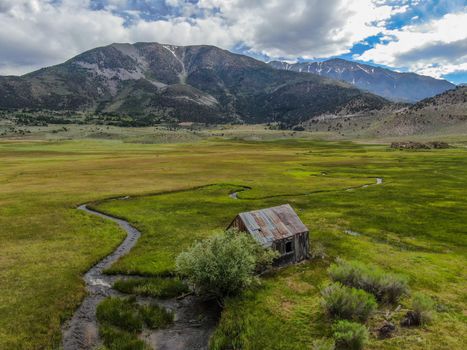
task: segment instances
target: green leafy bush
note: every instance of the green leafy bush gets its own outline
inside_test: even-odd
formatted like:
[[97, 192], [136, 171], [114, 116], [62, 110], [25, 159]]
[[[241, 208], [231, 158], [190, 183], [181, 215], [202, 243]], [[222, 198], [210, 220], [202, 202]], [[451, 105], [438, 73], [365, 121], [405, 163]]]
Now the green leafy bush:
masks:
[[362, 290], [347, 287], [339, 283], [333, 283], [323, 289], [321, 293], [323, 297], [323, 305], [326, 311], [331, 317], [341, 319], [355, 320], [365, 322], [371, 314], [375, 311], [377, 304], [374, 296]]
[[189, 291], [187, 285], [179, 279], [175, 278], [165, 278], [155, 277], [153, 278], [145, 278], [143, 279], [135, 278], [124, 280], [120, 280], [116, 281], [113, 287], [120, 292], [128, 294], [135, 294], [145, 296], [165, 299], [179, 296]]
[[178, 273], [187, 278], [189, 282], [197, 293], [213, 297], [221, 301], [227, 296], [235, 295], [252, 284], [256, 280], [255, 273], [271, 264], [277, 253], [263, 248], [248, 235], [235, 232], [229, 232], [215, 235], [193, 245], [189, 250], [180, 254], [176, 260], [176, 268]]
[[337, 350], [359, 350], [363, 349], [365, 345], [368, 341], [368, 331], [366, 327], [358, 323], [352, 322], [345, 320], [341, 320], [336, 323], [332, 328], [335, 345]]
[[409, 292], [407, 281], [404, 277], [393, 274], [389, 274], [375, 267], [369, 267], [363, 264], [356, 262], [349, 262], [339, 258], [336, 263], [331, 265], [328, 271], [331, 277], [334, 281], [339, 282], [347, 286], [362, 289], [374, 295], [378, 301], [394, 304], [404, 295]]

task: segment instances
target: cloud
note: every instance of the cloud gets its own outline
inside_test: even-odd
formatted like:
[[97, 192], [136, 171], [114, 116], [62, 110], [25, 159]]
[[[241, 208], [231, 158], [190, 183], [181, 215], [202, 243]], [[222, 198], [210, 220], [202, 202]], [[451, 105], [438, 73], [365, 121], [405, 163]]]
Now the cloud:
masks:
[[47, 1], [1, 1], [0, 21], [1, 25], [0, 36], [0, 71], [4, 74], [23, 73], [28, 70], [38, 68], [44, 65], [58, 63], [74, 55], [83, 50], [112, 42], [116, 39], [126, 41], [128, 37], [123, 26], [123, 19], [106, 11], [90, 11], [83, 5], [78, 6], [76, 2], [65, 0], [59, 6]]
[[400, 6], [396, 7], [380, 4], [372, 0], [297, 0], [293, 1], [277, 0], [232, 0], [228, 1], [202, 0], [199, 5], [208, 8], [216, 8], [220, 17], [226, 22], [233, 36], [242, 40], [244, 45], [250, 47], [252, 51], [258, 52], [271, 57], [282, 57], [291, 59], [296, 57], [313, 58], [336, 55], [347, 53], [354, 44], [370, 36], [377, 34], [382, 29], [378, 26], [390, 17], [393, 11], [405, 11]]
[[446, 60], [453, 59], [450, 70], [465, 62], [461, 55], [465, 37], [459, 34], [467, 31], [455, 27], [456, 33], [449, 38], [453, 27], [452, 22], [463, 24], [466, 18], [458, 19], [459, 14], [425, 23], [417, 20], [414, 25], [392, 30], [385, 29], [394, 16], [409, 15], [411, 6], [417, 4], [415, 0], [200, 0], [10, 0], [0, 0], [0, 74], [21, 74], [45, 66], [59, 63], [83, 51], [116, 42], [154, 41], [179, 45], [202, 44], [211, 44], [227, 49], [242, 47], [248, 52], [268, 57], [295, 60], [299, 58], [311, 59], [348, 54], [356, 44], [364, 42], [369, 37], [380, 36], [386, 39], [357, 58], [398, 67], [405, 66], [437, 76], [448, 67]]
[[[60, 63], [83, 51], [116, 42], [157, 41], [182, 45], [207, 43], [228, 48], [232, 48], [239, 39], [232, 36], [221, 17], [201, 18], [177, 17], [155, 20], [145, 20], [140, 17], [141, 11], [128, 9], [127, 1], [123, 0], [106, 1], [99, 6], [89, 0], [78, 1], [72, 0], [0, 0], [0, 75], [21, 74], [46, 66]], [[134, 20], [128, 26], [126, 20], [129, 14]], [[142, 2], [138, 2], [138, 7], [144, 7]]]
[[176, 45], [189, 45], [210, 44], [230, 48], [235, 44], [236, 40], [228, 32], [221, 20], [215, 18], [210, 19], [198, 19], [191, 21], [180, 19], [175, 19], [171, 21], [164, 21], [162, 20], [149, 22], [145, 21], [140, 21], [126, 30], [131, 42], [140, 41], [155, 41], [163, 43], [168, 43]]
[[[180, 0], [150, 1], [106, 0], [60, 0], [0, 0], [0, 74], [23, 73], [29, 70], [60, 62], [82, 51], [114, 42], [156, 41], [177, 44], [214, 44], [228, 49], [240, 44], [255, 52], [260, 52], [269, 56], [280, 56], [292, 59], [298, 56], [313, 58], [347, 52], [353, 44], [379, 31], [378, 23], [389, 18], [393, 7], [367, 0], [294, 0], [201, 0], [197, 2]], [[168, 13], [149, 13], [164, 10]]]
[[405, 67], [412, 71], [437, 77], [441, 77], [446, 74], [466, 70], [467, 62], [467, 11], [447, 14], [440, 18], [414, 25], [408, 25], [396, 30], [385, 30], [384, 34], [391, 40], [383, 44], [378, 44], [355, 58], [395, 67]]
[[460, 40], [449, 42], [437, 41], [425, 43], [424, 45], [416, 47], [406, 52], [399, 54], [398, 59], [404, 62], [417, 62], [421, 60], [439, 61], [444, 60], [461, 59], [467, 55], [467, 34], [466, 37]]

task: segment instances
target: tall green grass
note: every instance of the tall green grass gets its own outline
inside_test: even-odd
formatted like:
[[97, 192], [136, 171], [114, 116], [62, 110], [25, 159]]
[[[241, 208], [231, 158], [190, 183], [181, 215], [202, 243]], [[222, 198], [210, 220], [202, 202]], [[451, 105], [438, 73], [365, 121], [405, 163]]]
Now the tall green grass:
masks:
[[138, 278], [122, 279], [118, 280], [114, 283], [113, 288], [123, 293], [130, 294], [134, 294], [144, 296], [164, 299], [176, 297], [188, 292], [189, 290], [186, 284], [178, 278], [169, 278], [153, 277], [151, 278]]
[[104, 299], [98, 306], [96, 314], [99, 324], [99, 332], [105, 346], [112, 350], [145, 350], [150, 348], [144, 342], [138, 339], [138, 335], [143, 331], [144, 327], [155, 329], [167, 327], [173, 320], [173, 315], [162, 308], [154, 304], [150, 305], [138, 305], [135, 298], [121, 298], [112, 297]]
[[107, 298], [98, 305], [96, 313], [98, 321], [104, 324], [108, 324], [125, 330], [131, 333], [137, 333], [142, 331], [144, 323], [140, 313], [139, 308], [134, 299], [111, 298]]

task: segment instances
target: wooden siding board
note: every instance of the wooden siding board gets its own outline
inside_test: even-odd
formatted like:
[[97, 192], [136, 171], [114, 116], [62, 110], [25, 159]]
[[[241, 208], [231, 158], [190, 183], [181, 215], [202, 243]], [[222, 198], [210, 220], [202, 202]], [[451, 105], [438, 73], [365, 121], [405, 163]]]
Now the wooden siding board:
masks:
[[[280, 206], [253, 211], [240, 213], [234, 220], [229, 227], [233, 227], [250, 233], [252, 237], [265, 247], [270, 247], [278, 251], [281, 255], [274, 264], [281, 265], [300, 261], [308, 258], [308, 228], [305, 226], [289, 204], [285, 204]], [[285, 242], [293, 240], [294, 253], [285, 254]]]

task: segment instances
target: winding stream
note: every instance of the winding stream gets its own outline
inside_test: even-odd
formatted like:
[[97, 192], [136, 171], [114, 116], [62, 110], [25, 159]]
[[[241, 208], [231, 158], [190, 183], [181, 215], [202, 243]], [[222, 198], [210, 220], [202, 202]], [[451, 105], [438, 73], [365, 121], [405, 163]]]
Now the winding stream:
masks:
[[[86, 212], [117, 223], [127, 234], [123, 242], [110, 254], [101, 260], [89, 270], [83, 277], [86, 287], [87, 295], [70, 320], [65, 323], [62, 329], [64, 350], [90, 350], [100, 344], [96, 314], [97, 305], [105, 298], [111, 296], [124, 296], [112, 288], [113, 284], [117, 279], [132, 277], [130, 276], [107, 275], [103, 272], [133, 248], [142, 233], [126, 221], [89, 208], [85, 203], [77, 208]], [[155, 302], [174, 313], [174, 323], [170, 328], [159, 330], [144, 330], [142, 337], [152, 348], [160, 350], [204, 350], [208, 348], [208, 341], [217, 323], [220, 311], [215, 303], [207, 303], [194, 296], [189, 296], [182, 299], [175, 298], [166, 300], [159, 300], [151, 298], [137, 298], [139, 303]], [[383, 178], [376, 178], [376, 183], [346, 189], [347, 191], [383, 184]], [[230, 198], [238, 200], [238, 192], [229, 194]], [[242, 191], [250, 189], [246, 186]], [[128, 199], [128, 196], [119, 199]]]
[[[97, 305], [105, 298], [111, 296], [125, 296], [112, 288], [113, 283], [118, 279], [132, 277], [130, 276], [107, 275], [102, 273], [121, 257], [128, 253], [136, 243], [141, 235], [139, 231], [124, 220], [110, 216], [89, 208], [85, 205], [80, 205], [78, 209], [117, 223], [127, 234], [125, 240], [110, 254], [93, 266], [83, 277], [86, 285], [87, 295], [70, 320], [62, 328], [64, 350], [85, 350], [92, 349], [100, 344], [96, 314]], [[136, 300], [141, 303], [155, 302], [174, 313], [174, 324], [167, 329], [155, 330], [144, 330], [142, 337], [152, 348], [160, 350], [203, 350], [207, 349], [209, 338], [217, 323], [220, 311], [216, 303], [207, 303], [193, 295], [180, 299], [175, 298], [166, 300], [140, 297]]]
[[118, 276], [103, 275], [103, 271], [108, 268], [121, 257], [129, 252], [136, 243], [140, 236], [140, 232], [125, 221], [99, 212], [91, 209], [84, 205], [80, 205], [78, 209], [97, 216], [114, 221], [127, 233], [127, 237], [112, 253], [101, 260], [89, 270], [83, 277], [86, 287], [87, 295], [70, 320], [63, 326], [63, 344], [64, 350], [87, 349], [91, 349], [98, 344], [99, 340], [98, 333], [98, 327], [96, 317], [96, 307], [106, 297], [119, 294], [111, 288]]

